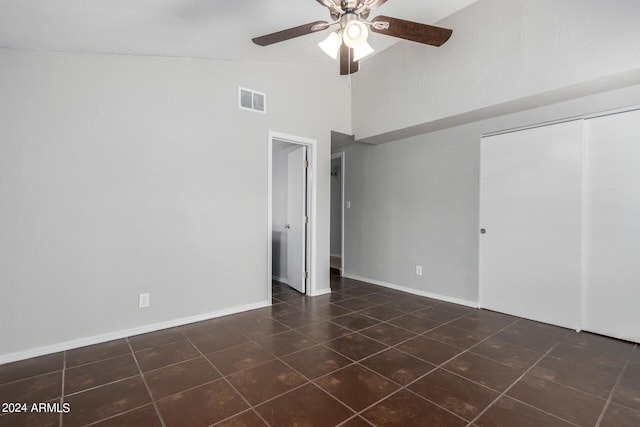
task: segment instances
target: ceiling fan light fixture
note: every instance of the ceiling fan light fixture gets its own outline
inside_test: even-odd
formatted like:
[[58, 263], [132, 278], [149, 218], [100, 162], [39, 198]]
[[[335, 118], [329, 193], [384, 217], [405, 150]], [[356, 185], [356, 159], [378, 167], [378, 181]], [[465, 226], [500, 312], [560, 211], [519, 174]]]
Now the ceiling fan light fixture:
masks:
[[340, 47], [342, 40], [338, 32], [331, 32], [333, 33], [328, 34], [330, 35], [317, 45], [325, 52], [325, 53], [333, 59], [337, 59]]
[[371, 47], [369, 43], [365, 41], [363, 44], [358, 47], [354, 49], [354, 56], [353, 60], [358, 61], [363, 58], [375, 52], [375, 50]]
[[343, 34], [343, 41], [348, 47], [356, 49], [365, 43], [367, 43], [368, 34], [369, 32], [367, 26], [362, 22], [358, 20], [350, 20], [347, 24], [344, 29]]

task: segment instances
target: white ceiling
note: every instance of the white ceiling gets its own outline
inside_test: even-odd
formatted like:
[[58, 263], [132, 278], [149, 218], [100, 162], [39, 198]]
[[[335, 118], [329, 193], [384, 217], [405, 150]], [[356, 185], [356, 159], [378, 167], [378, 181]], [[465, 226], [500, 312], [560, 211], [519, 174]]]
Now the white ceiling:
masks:
[[[318, 64], [332, 62], [316, 45], [329, 33], [325, 31], [266, 47], [253, 45], [250, 38], [318, 20], [330, 20], [328, 10], [314, 0], [0, 0], [0, 47], [81, 52], [219, 59], [246, 61]], [[386, 4], [373, 12], [371, 17], [379, 14], [432, 24], [478, 0], [389, 0]], [[372, 33], [370, 44], [379, 52], [399, 40]]]

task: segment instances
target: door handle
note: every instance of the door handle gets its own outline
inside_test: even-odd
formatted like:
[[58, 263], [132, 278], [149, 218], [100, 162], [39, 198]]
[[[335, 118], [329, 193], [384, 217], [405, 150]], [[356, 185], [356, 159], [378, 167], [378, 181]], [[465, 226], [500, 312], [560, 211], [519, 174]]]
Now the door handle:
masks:
[[290, 227], [291, 229], [290, 224], [287, 224], [283, 227], [286, 229], [290, 229]]
[[486, 233], [486, 229], [485, 228], [481, 228], [480, 231], [481, 234], [485, 234]]

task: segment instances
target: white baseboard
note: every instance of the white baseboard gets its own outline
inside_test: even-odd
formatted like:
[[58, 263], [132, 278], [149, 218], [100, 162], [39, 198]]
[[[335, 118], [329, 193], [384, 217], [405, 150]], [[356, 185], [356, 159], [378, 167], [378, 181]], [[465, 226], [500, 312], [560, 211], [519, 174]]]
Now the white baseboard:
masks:
[[8, 363], [63, 351], [86, 346], [160, 330], [225, 316], [242, 312], [267, 307], [271, 305], [271, 301], [264, 301], [230, 308], [218, 311], [177, 319], [109, 333], [67, 341], [65, 342], [7, 354], [0, 354], [0, 365]]
[[314, 297], [323, 295], [332, 293], [330, 288], [326, 288], [324, 289], [317, 289], [313, 294], [309, 294], [309, 296]]
[[416, 295], [430, 298], [452, 303], [474, 308], [479, 308], [479, 302], [456, 298], [419, 290], [399, 285], [388, 283], [373, 279], [344, 273], [343, 277], [355, 280], [366, 282], [388, 288]]

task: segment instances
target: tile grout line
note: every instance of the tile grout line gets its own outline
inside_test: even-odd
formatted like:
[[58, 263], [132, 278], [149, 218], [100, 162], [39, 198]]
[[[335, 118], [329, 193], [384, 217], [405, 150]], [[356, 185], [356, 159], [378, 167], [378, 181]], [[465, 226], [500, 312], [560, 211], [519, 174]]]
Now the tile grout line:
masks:
[[[474, 418], [469, 422], [467, 427], [471, 426], [502, 398], [506, 395], [509, 390], [510, 390], [536, 366], [537, 364], [554, 350], [558, 344], [556, 343], [541, 356], [514, 381], [488, 405]], [[553, 416], [564, 421], [568, 421], [556, 416], [531, 405], [527, 404], [529, 406]], [[568, 423], [576, 425], [571, 422]]]
[[612, 401], [617, 388], [621, 381], [625, 373], [630, 362], [630, 356], [628, 356], [624, 366], [618, 376], [614, 385], [611, 390], [603, 408], [597, 421], [594, 427], [599, 427], [603, 420], [604, 416], [610, 405]]
[[149, 396], [152, 404], [162, 426], [162, 427], [166, 427], [166, 424], [164, 420], [154, 399], [149, 386], [146, 380], [144, 373], [141, 368], [138, 360], [129, 340], [127, 336], [126, 341], [129, 347], [133, 358], [139, 371], [141, 378]]
[[[252, 410], [266, 425], [270, 425], [269, 424], [254, 407], [240, 392], [227, 378], [204, 354], [191, 340], [190, 338], [185, 335], [187, 340], [197, 351], [206, 361], [221, 377], [206, 384], [212, 383], [220, 379], [224, 381], [245, 403], [248, 407], [247, 409], [231, 415], [225, 419], [219, 420], [210, 425], [215, 425], [239, 415], [250, 410]], [[238, 330], [237, 332], [252, 341], [250, 337], [248, 337]], [[188, 390], [192, 390], [199, 387], [205, 384], [201, 384]], [[183, 393], [187, 390], [178, 393]]]
[[[66, 370], [66, 356], [67, 352], [65, 350], [63, 353], [62, 380], [60, 402], [61, 406], [64, 404], [65, 392]], [[59, 427], [63, 427], [63, 412], [61, 411], [59, 415]]]
[[[407, 353], [395, 346], [402, 344], [415, 338], [413, 337], [399, 343], [392, 347], [390, 347], [430, 364], [435, 366], [434, 368], [416, 378], [405, 385], [400, 384], [390, 379], [393, 383], [399, 385], [399, 389], [366, 407], [357, 413], [362, 418], [362, 413], [372, 408], [376, 405], [402, 391], [406, 391], [430, 403], [467, 423], [466, 419], [448, 409], [418, 394], [408, 387], [419, 381], [439, 369], [443, 369], [443, 366], [463, 354], [468, 352], [472, 348], [511, 326], [516, 323], [519, 319], [512, 322], [491, 334], [469, 348], [460, 352], [448, 359], [437, 365], [421, 358]], [[493, 389], [469, 379], [453, 373], [454, 374], [468, 381], [472, 382], [490, 390], [494, 390]], [[438, 327], [445, 325], [467, 315], [463, 315], [441, 324]], [[368, 356], [367, 359], [376, 355], [386, 350]], [[377, 374], [377, 373], [363, 365], [360, 365], [365, 368]], [[424, 336], [422, 333], [417, 336]], [[446, 343], [442, 344], [451, 345]], [[441, 343], [440, 341], [434, 340]]]

